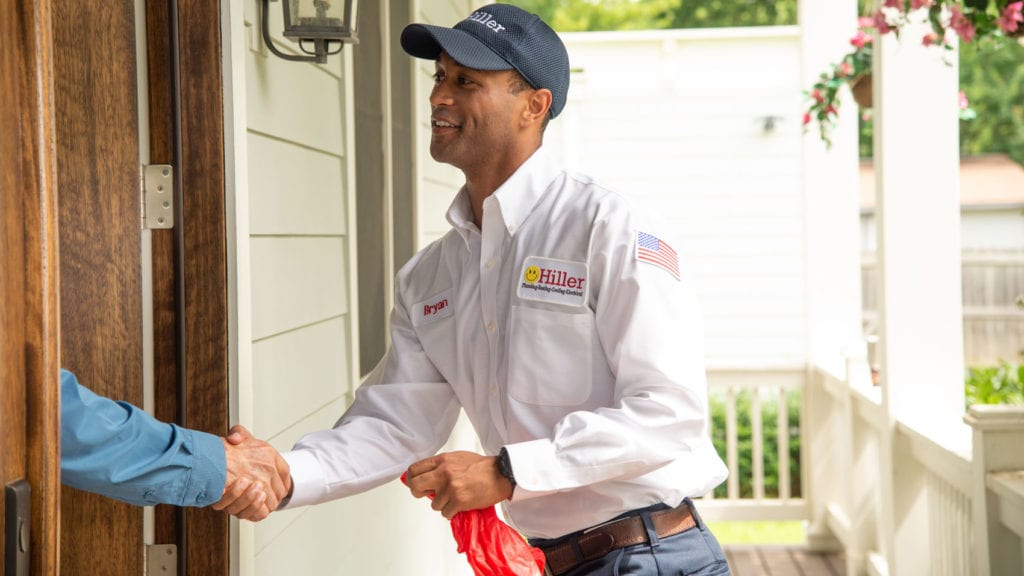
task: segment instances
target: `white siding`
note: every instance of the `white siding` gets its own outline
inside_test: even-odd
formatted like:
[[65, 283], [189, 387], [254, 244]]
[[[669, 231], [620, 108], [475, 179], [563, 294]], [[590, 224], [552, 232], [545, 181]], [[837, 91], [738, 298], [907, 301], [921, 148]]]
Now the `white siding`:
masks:
[[[599, 181], [638, 200], [676, 229], [692, 282], [697, 284], [703, 305], [708, 363], [714, 367], [792, 364], [805, 361], [805, 326], [801, 179], [801, 88], [799, 82], [799, 41], [795, 28], [564, 34], [574, 70], [569, 102], [563, 114], [549, 125], [546, 143], [570, 168], [595, 176]], [[764, 129], [768, 117], [773, 116], [774, 129]]]
[[[229, 224], [234, 258], [232, 270], [236, 395], [232, 418], [284, 451], [305, 433], [331, 427], [351, 401], [358, 380], [356, 328], [356, 251], [351, 47], [321, 65], [287, 62], [268, 53], [259, 39], [259, 4], [254, 0], [224, 0], [228, 49], [225, 56], [230, 195], [235, 217]], [[231, 563], [240, 576], [363, 574], [402, 576], [415, 573], [467, 575], [468, 563], [456, 552], [449, 525], [425, 500], [416, 500], [396, 481], [366, 494], [317, 506], [277, 513], [259, 524], [236, 523], [238, 558]], [[419, 20], [451, 24], [471, 11], [470, 1], [426, 2], [424, 8], [411, 1]], [[439, 170], [426, 153], [433, 176], [419, 175], [419, 182], [450, 194], [460, 181], [456, 172]], [[436, 237], [444, 230], [443, 212], [448, 200], [433, 201], [428, 194], [421, 209], [441, 222], [420, 226]], [[279, 48], [294, 52], [295, 45], [281, 38], [280, 5], [271, 3], [270, 27]], [[472, 441], [461, 426], [450, 447], [468, 447]], [[377, 33], [377, 23], [363, 23], [362, 35]], [[417, 91], [430, 90], [419, 81]]]
[[[1024, 250], [1024, 222], [1020, 205], [994, 208], [971, 208], [962, 210], [960, 220], [961, 242], [964, 251], [1004, 250]], [[861, 216], [862, 247], [865, 252], [875, 252], [877, 247], [874, 213], [866, 213]]]
[[[332, 57], [323, 65], [287, 62], [272, 55], [251, 38], [245, 54], [245, 133], [248, 173], [248, 237], [238, 240], [247, 244], [251, 302], [249, 323], [250, 381], [239, 386], [251, 396], [240, 400], [251, 407], [252, 431], [282, 450], [289, 449], [300, 435], [331, 426], [350, 401], [350, 393], [355, 386], [353, 327], [354, 230], [350, 230], [349, 218], [354, 196], [350, 177], [349, 94], [345, 87], [350, 69], [347, 57]], [[283, 513], [241, 531], [241, 548], [252, 557], [240, 559], [243, 573], [267, 576], [288, 573], [328, 575], [349, 573], [366, 560], [353, 552], [369, 545], [368, 537], [348, 527], [358, 525], [357, 517], [339, 521], [352, 506], [338, 503]], [[271, 5], [271, 30], [280, 30], [278, 6]], [[246, 23], [255, 32], [260, 20], [251, 13]], [[277, 44], [287, 50], [295, 45], [278, 37]], [[372, 496], [363, 506], [374, 506]]]
[[962, 212], [961, 219], [961, 231], [962, 245], [965, 250], [1024, 250], [1024, 220], [1021, 207], [1016, 206], [1005, 209], [979, 210], [971, 210]]
[[348, 206], [343, 195], [322, 183], [342, 183], [345, 177], [344, 159], [337, 154], [297, 146], [292, 142], [275, 139], [252, 131], [248, 139], [249, 157], [270, 163], [259, 170], [261, 178], [250, 182], [250, 219], [254, 233], [266, 235], [285, 235], [300, 230], [305, 234], [330, 235], [342, 235], [346, 233]]
[[302, 330], [316, 323], [347, 314], [347, 304], [346, 243], [348, 239], [343, 236], [307, 237], [290, 235], [268, 236], [255, 235], [251, 236], [253, 309], [253, 341], [276, 337], [290, 330]]

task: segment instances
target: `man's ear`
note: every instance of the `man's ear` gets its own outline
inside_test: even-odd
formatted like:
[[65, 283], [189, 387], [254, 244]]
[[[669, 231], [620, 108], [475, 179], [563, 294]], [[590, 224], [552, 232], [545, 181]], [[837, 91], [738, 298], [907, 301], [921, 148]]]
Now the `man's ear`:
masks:
[[529, 99], [526, 107], [524, 110], [524, 119], [531, 122], [538, 121], [543, 121], [548, 114], [552, 101], [552, 94], [550, 90], [542, 88], [534, 90], [530, 93]]

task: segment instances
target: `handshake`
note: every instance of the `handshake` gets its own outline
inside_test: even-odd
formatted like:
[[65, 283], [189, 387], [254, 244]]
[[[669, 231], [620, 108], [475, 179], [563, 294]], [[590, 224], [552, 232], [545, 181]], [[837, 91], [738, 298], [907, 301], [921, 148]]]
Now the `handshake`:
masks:
[[265, 518], [279, 506], [280, 502], [291, 493], [292, 483], [289, 467], [278, 451], [269, 444], [256, 438], [244, 427], [235, 425], [224, 440], [227, 474], [223, 494], [220, 500], [211, 506], [216, 510], [222, 510], [241, 519], [257, 522]]

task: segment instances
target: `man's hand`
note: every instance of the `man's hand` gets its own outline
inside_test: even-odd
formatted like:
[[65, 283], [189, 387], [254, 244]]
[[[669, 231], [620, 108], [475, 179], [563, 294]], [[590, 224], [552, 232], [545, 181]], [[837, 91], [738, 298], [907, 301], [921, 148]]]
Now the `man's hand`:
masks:
[[290, 493], [292, 487], [289, 467], [277, 451], [267, 443], [253, 437], [246, 428], [235, 425], [224, 442], [227, 465], [227, 476], [224, 493], [219, 501], [212, 506], [215, 510], [223, 510], [242, 519], [253, 521], [260, 521], [277, 509], [280, 501]]
[[497, 471], [497, 457], [490, 457], [463, 451], [440, 454], [417, 462], [409, 467], [405, 481], [413, 495], [418, 498], [433, 495], [432, 508], [441, 512], [445, 518], [451, 519], [458, 512], [486, 508], [510, 497], [513, 490], [511, 483]]

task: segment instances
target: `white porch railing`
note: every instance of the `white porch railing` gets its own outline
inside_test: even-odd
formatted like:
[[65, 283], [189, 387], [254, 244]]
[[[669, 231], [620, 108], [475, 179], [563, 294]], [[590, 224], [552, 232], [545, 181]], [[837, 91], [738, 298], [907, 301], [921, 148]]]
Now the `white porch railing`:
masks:
[[[806, 378], [806, 369], [801, 366], [783, 366], [711, 370], [708, 375], [710, 395], [717, 401], [725, 402], [725, 452], [723, 456], [729, 470], [725, 497], [705, 496], [700, 504], [701, 514], [709, 520], [806, 520], [809, 514], [800, 477], [793, 480], [790, 475], [791, 461], [789, 439], [794, 430], [802, 429], [800, 422], [790, 422], [787, 406], [787, 395], [801, 392]], [[740, 442], [739, 423], [741, 416], [739, 398], [744, 391], [749, 394], [750, 445], [749, 478], [743, 479], [750, 487], [748, 493], [741, 493], [741, 465], [739, 447]], [[765, 473], [766, 441], [766, 426], [774, 429], [778, 485], [774, 494], [766, 493]], [[762, 409], [768, 402], [776, 405], [775, 421], [763, 422]]]
[[[883, 408], [880, 389], [872, 384], [865, 358], [849, 359], [846, 374], [835, 375], [819, 369], [709, 371], [710, 392], [726, 401], [726, 459], [731, 474], [725, 497], [706, 496], [698, 506], [709, 520], [765, 520], [798, 519], [807, 521], [807, 540], [809, 548], [845, 550], [848, 575], [1024, 575], [1024, 406], [972, 406], [962, 422], [942, 431], [942, 438], [933, 438], [898, 420], [891, 424]], [[746, 439], [737, 437], [738, 396], [742, 390], [750, 391], [751, 457], [751, 494], [741, 495], [738, 445]], [[789, 476], [788, 434], [792, 424], [787, 416], [785, 395], [795, 390], [803, 395], [798, 429], [801, 437], [800, 476], [797, 485]], [[775, 426], [780, 474], [778, 495], [765, 493], [765, 426]], [[762, 423], [760, 413], [765, 402], [778, 402], [776, 422]]]

